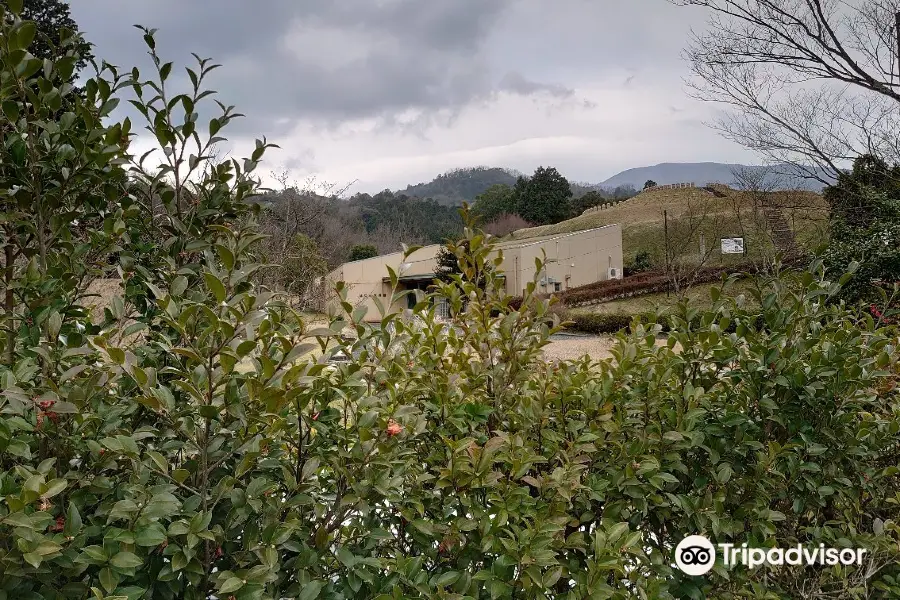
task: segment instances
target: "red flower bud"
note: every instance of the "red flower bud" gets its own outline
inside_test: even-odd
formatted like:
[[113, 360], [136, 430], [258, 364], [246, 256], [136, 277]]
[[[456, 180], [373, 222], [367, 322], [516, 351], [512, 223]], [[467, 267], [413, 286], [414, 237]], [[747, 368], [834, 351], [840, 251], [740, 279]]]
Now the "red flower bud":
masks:
[[402, 426], [392, 419], [390, 419], [386, 428], [386, 432], [389, 437], [393, 437], [401, 433], [403, 429]]
[[62, 515], [56, 518], [56, 523], [50, 527], [50, 532], [60, 532], [64, 530], [66, 520]]

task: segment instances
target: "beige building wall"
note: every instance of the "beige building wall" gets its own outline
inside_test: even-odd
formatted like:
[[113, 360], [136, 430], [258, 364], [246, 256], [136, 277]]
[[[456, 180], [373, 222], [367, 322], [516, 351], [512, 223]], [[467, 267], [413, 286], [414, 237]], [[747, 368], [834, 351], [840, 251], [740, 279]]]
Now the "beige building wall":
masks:
[[[496, 246], [503, 255], [502, 269], [506, 277], [506, 292], [511, 295], [521, 295], [527, 285], [535, 276], [535, 260], [545, 255], [546, 263], [540, 277], [539, 292], [550, 293], [608, 279], [612, 268], [621, 277], [623, 263], [621, 225], [615, 224], [599, 228], [520, 241], [507, 241]], [[391, 291], [388, 279], [388, 266], [399, 275], [400, 289], [427, 288], [437, 265], [436, 259], [440, 246], [436, 244], [421, 248], [404, 260], [401, 252], [343, 264], [328, 275], [323, 283], [332, 290], [337, 281], [343, 281], [348, 289], [347, 299], [353, 306], [367, 306], [366, 320], [380, 321], [378, 303], [386, 307], [390, 302]], [[390, 313], [409, 307], [405, 300], [390, 306]]]
[[500, 246], [504, 256], [503, 269], [507, 276], [507, 293], [514, 295], [521, 295], [528, 283], [534, 279], [536, 270], [536, 259], [545, 259], [545, 265], [540, 277], [542, 283], [538, 291], [549, 292], [560, 291], [608, 279], [611, 268], [621, 277], [623, 259], [621, 225], [615, 224], [604, 227], [519, 242], [507, 242]]
[[[391, 287], [389, 281], [389, 268], [399, 275], [401, 282], [422, 279], [430, 282], [437, 265], [437, 254], [441, 246], [437, 244], [419, 248], [404, 261], [402, 252], [398, 252], [362, 260], [345, 263], [327, 275], [323, 284], [332, 290], [338, 281], [343, 281], [347, 290], [347, 299], [354, 307], [367, 306], [366, 320], [375, 321], [380, 320], [378, 305], [386, 307], [391, 303]], [[401, 301], [390, 307], [393, 312], [408, 307]], [[407, 284], [401, 285], [401, 289], [416, 286]]]

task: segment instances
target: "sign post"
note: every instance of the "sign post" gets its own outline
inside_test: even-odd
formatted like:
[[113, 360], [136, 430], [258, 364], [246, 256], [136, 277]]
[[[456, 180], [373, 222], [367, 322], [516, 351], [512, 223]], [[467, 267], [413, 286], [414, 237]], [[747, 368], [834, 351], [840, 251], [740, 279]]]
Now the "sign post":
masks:
[[744, 237], [737, 237], [735, 238], [721, 238], [721, 254], [745, 254]]

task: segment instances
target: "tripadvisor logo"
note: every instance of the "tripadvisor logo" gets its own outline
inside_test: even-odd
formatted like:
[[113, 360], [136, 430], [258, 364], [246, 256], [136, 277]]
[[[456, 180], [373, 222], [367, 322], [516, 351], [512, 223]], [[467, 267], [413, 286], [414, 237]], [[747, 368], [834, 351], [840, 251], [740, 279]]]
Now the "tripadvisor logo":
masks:
[[713, 545], [706, 537], [699, 535], [692, 535], [683, 539], [676, 548], [675, 555], [676, 565], [686, 574], [695, 576], [705, 574], [712, 569], [715, 562], [715, 549]]
[[715, 563], [718, 546], [724, 566], [745, 565], [752, 569], [763, 565], [774, 566], [811, 566], [860, 565], [867, 550], [862, 548], [830, 548], [821, 543], [818, 547], [806, 547], [800, 544], [789, 548], [751, 548], [745, 543], [740, 545], [721, 543], [714, 546], [706, 537], [699, 535], [692, 535], [683, 539], [675, 549], [675, 563], [682, 572], [692, 576], [703, 575], [710, 571]]

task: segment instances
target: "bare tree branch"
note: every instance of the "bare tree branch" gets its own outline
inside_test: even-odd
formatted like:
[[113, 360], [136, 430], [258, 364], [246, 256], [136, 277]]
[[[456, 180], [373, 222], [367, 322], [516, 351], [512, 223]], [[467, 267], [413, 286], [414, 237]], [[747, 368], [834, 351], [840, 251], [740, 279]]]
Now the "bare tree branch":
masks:
[[895, 15], [900, 9], [900, 0], [670, 0], [677, 5], [703, 7], [710, 13], [707, 29], [694, 35], [686, 53], [695, 78], [688, 82], [692, 96], [736, 109], [713, 124], [724, 136], [760, 153], [770, 163], [791, 165], [795, 174], [830, 183], [855, 157], [870, 153], [890, 163], [900, 162], [896, 131], [900, 122], [900, 75], [896, 47]]

